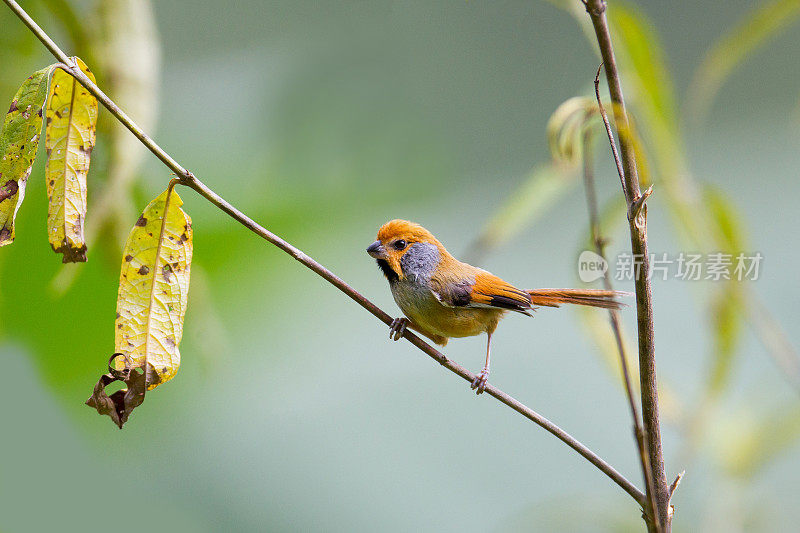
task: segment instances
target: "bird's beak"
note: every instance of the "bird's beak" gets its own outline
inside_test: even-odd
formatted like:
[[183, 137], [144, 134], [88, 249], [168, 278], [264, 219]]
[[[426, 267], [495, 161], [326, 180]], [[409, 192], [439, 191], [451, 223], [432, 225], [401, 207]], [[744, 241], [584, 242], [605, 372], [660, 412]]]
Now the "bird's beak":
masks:
[[368, 254], [374, 258], [379, 259], [385, 258], [385, 252], [383, 247], [380, 241], [376, 241], [370, 245], [366, 250]]

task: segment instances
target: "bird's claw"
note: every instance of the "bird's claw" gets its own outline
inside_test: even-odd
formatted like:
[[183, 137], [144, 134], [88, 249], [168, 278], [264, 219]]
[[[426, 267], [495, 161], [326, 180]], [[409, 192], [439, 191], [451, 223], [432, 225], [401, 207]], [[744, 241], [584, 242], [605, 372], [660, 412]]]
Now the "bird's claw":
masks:
[[395, 341], [399, 340], [403, 335], [408, 325], [409, 321], [405, 318], [395, 318], [392, 322], [390, 326], [389, 338]]
[[489, 371], [487, 368], [483, 368], [480, 373], [476, 376], [471, 385], [471, 389], [476, 391], [476, 394], [480, 394], [484, 392], [487, 384], [489, 375]]

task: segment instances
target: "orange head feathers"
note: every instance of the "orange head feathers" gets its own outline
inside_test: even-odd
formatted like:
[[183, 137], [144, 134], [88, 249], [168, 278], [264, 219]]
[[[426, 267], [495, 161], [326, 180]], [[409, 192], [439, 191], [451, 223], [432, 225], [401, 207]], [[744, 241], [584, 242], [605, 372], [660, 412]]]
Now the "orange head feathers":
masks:
[[400, 219], [396, 219], [388, 222], [379, 228], [377, 235], [377, 239], [385, 243], [395, 239], [402, 238], [412, 242], [428, 242], [441, 244], [431, 233], [419, 224], [405, 220]]
[[376, 240], [366, 251], [376, 259], [380, 268], [390, 282], [405, 277], [401, 266], [401, 259], [414, 243], [426, 243], [435, 245], [442, 257], [451, 256], [444, 247], [428, 230], [416, 223], [400, 219], [395, 219], [386, 223], [379, 229]]

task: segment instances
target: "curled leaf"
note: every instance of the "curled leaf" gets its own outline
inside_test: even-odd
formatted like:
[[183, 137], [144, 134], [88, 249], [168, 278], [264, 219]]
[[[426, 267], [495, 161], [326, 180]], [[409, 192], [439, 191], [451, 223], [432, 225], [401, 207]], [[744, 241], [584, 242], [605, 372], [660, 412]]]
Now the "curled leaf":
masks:
[[590, 119], [598, 113], [597, 103], [594, 99], [586, 97], [573, 97], [561, 104], [551, 116], [547, 125], [547, 137], [553, 159], [566, 164], [576, 165], [580, 163], [582, 156], [582, 135], [590, 123]]
[[[94, 388], [93, 393], [85, 403], [89, 406], [94, 408], [102, 415], [108, 415], [117, 426], [121, 429], [133, 410], [144, 402], [146, 375], [152, 372], [152, 367], [147, 365], [148, 372], [131, 367], [129, 358], [120, 353], [114, 353], [109, 360], [109, 372], [101, 376]], [[105, 388], [115, 381], [123, 381], [127, 387], [108, 395]], [[121, 371], [116, 368], [118, 358], [123, 358], [125, 367]]]
[[35, 159], [41, 132], [43, 107], [48, 94], [48, 84], [54, 67], [50, 66], [36, 72], [27, 79], [17, 91], [6, 115], [0, 140], [0, 198], [0, 247], [13, 242], [15, 235], [14, 221], [18, 210], [23, 200], [28, 177]]
[[[49, 201], [48, 212], [48, 236], [51, 246], [56, 253], [63, 253], [63, 263], [86, 261], [86, 246], [84, 238], [84, 223], [86, 214], [87, 198], [86, 176], [89, 168], [91, 151], [94, 147], [98, 109], [97, 99], [69, 74], [60, 68], [53, 73], [47, 110], [46, 147], [48, 156], [45, 174]], [[82, 71], [94, 82], [94, 76], [80, 58], [73, 58]]]

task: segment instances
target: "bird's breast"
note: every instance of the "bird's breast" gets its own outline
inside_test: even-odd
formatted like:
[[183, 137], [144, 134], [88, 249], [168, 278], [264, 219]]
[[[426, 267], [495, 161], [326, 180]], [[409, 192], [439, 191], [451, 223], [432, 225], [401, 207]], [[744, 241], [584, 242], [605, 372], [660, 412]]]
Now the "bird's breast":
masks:
[[486, 308], [464, 307], [455, 307], [447, 306], [440, 302], [427, 284], [419, 283], [406, 279], [395, 282], [391, 286], [392, 294], [397, 304], [406, 316], [421, 327], [434, 334], [445, 337], [462, 337], [473, 336], [488, 331], [493, 331], [503, 313], [502, 310]]

